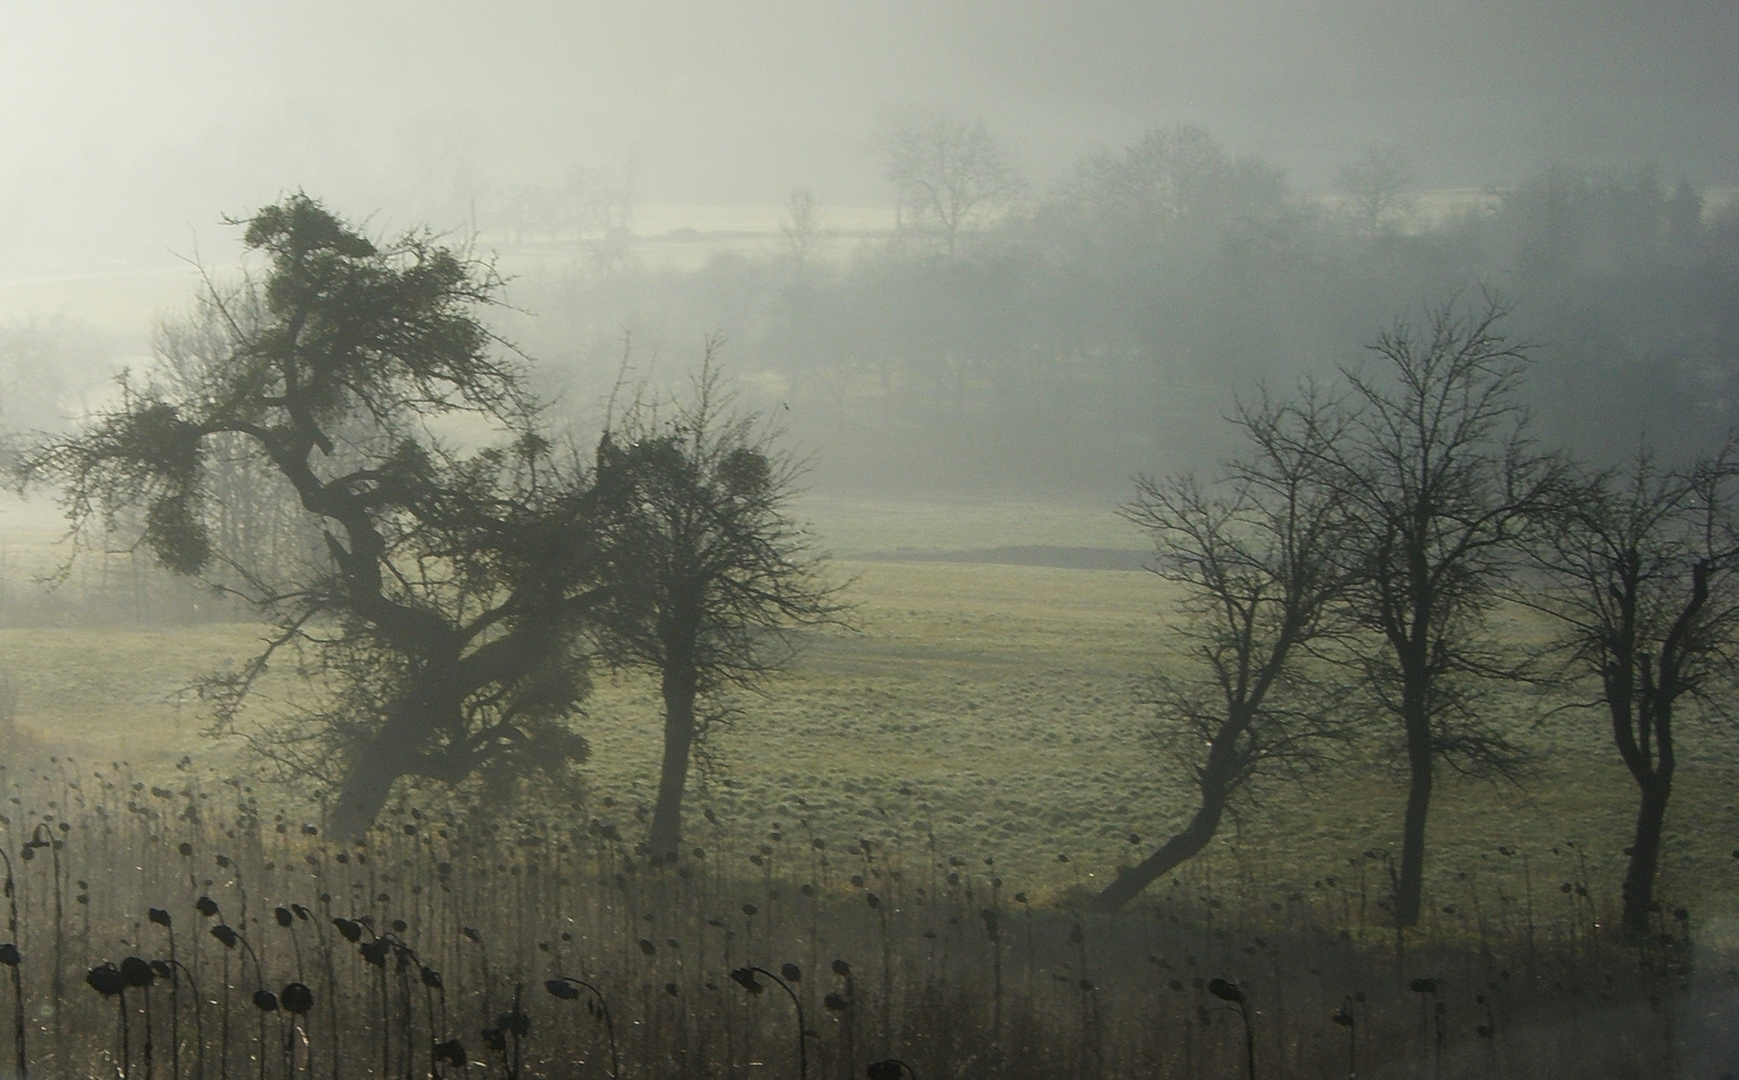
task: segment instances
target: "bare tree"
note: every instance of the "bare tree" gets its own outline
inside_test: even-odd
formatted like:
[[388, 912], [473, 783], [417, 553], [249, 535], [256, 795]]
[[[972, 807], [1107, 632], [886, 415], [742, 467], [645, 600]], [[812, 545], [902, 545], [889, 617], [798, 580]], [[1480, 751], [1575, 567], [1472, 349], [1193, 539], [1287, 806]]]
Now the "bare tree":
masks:
[[1665, 819], [1677, 762], [1677, 721], [1684, 711], [1706, 717], [1727, 717], [1739, 667], [1739, 523], [1739, 444], [1731, 442], [1718, 454], [1681, 471], [1662, 470], [1647, 452], [1640, 453], [1627, 471], [1604, 471], [1576, 487], [1549, 531], [1532, 547], [1537, 565], [1551, 585], [1527, 601], [1557, 619], [1562, 629], [1557, 644], [1575, 673], [1596, 680], [1618, 754], [1638, 787], [1639, 803], [1623, 890], [1621, 929], [1634, 937], [1648, 934]]
[[1095, 228], [1117, 244], [1145, 248], [1187, 235], [1211, 234], [1240, 218], [1272, 221], [1284, 206], [1285, 183], [1282, 171], [1253, 157], [1233, 158], [1205, 129], [1181, 124], [1173, 128], [1150, 130], [1135, 144], [1117, 153], [1102, 151], [1083, 163], [1064, 191], [1062, 203], [1085, 215]]
[[805, 286], [808, 265], [822, 236], [823, 225], [820, 199], [811, 188], [796, 188], [789, 194], [785, 211], [780, 223], [781, 232], [785, 239], [792, 264], [794, 283], [800, 287]]
[[1342, 168], [1335, 184], [1345, 196], [1354, 221], [1364, 235], [1374, 235], [1401, 222], [1411, 210], [1414, 202], [1411, 189], [1415, 183], [1410, 156], [1403, 147], [1395, 146], [1368, 147], [1363, 158]]
[[1212, 494], [1187, 477], [1160, 484], [1146, 478], [1122, 515], [1151, 534], [1157, 549], [1156, 573], [1182, 590], [1183, 634], [1196, 678], [1160, 677], [1157, 703], [1163, 736], [1194, 766], [1199, 801], [1191, 819], [1137, 866], [1124, 871], [1097, 898], [1101, 908], [1119, 909], [1153, 881], [1204, 850], [1240, 789], [1263, 772], [1297, 772], [1313, 765], [1323, 744], [1346, 733], [1320, 675], [1309, 670], [1311, 654], [1340, 635], [1345, 619], [1336, 609], [1351, 580], [1336, 556], [1345, 528], [1345, 492], [1324, 481], [1329, 444], [1339, 436], [1333, 411], [1309, 394], [1293, 405], [1241, 409], [1235, 418], [1251, 446], [1249, 458], [1232, 464]]
[[0, 424], [13, 430], [59, 431], [88, 412], [92, 401], [109, 385], [115, 366], [106, 346], [93, 327], [61, 314], [52, 318], [8, 319], [0, 322]]
[[693, 752], [712, 728], [732, 715], [720, 692], [732, 687], [755, 689], [792, 655], [791, 629], [836, 620], [842, 610], [808, 536], [788, 515], [799, 468], [774, 447], [775, 435], [753, 416], [732, 414], [714, 363], [715, 339], [695, 383], [692, 399], [664, 412], [647, 404], [637, 408], [602, 441], [597, 451], [596, 486], [608, 535], [605, 547], [612, 598], [607, 610], [604, 652], [614, 664], [657, 671], [664, 709], [664, 744], [658, 791], [649, 837], [650, 852], [662, 862], [680, 851], [682, 802]]
[[1026, 186], [1009, 150], [982, 121], [963, 121], [942, 113], [911, 114], [897, 120], [886, 139], [886, 178], [896, 186], [897, 230], [938, 239], [945, 253], [954, 257], [967, 233], [984, 226], [1009, 209]]
[[1487, 614], [1504, 594], [1524, 531], [1548, 508], [1565, 474], [1561, 462], [1534, 452], [1517, 392], [1525, 369], [1525, 351], [1498, 332], [1506, 308], [1489, 293], [1480, 306], [1449, 302], [1429, 312], [1422, 328], [1398, 323], [1369, 346], [1381, 363], [1373, 374], [1345, 371], [1357, 408], [1344, 437], [1326, 443], [1332, 481], [1347, 505], [1349, 524], [1341, 554], [1358, 580], [1346, 608], [1369, 632], [1356, 660], [1379, 706], [1398, 723], [1409, 777], [1402, 836], [1401, 866], [1392, 912], [1399, 928], [1417, 923], [1422, 897], [1427, 821], [1437, 761], [1465, 769], [1510, 771], [1520, 762], [1519, 748], [1478, 707], [1482, 687], [1525, 674], [1513, 654], [1487, 633]]

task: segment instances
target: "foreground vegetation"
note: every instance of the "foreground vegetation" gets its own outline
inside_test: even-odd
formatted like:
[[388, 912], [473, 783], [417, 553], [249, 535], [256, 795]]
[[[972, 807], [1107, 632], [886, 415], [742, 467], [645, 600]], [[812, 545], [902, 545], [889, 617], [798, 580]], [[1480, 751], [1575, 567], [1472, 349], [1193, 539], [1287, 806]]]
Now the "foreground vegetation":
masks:
[[[260, 985], [302, 981], [315, 994], [292, 1051], [296, 1070], [320, 1075], [402, 1075], [436, 1066], [419, 969], [382, 971], [345, 942], [331, 918], [368, 918], [441, 976], [440, 1040], [459, 1039], [470, 1059], [509, 1071], [483, 1029], [498, 1028], [517, 987], [530, 1020], [520, 1075], [610, 1075], [602, 1022], [542, 984], [563, 974], [603, 993], [619, 1038], [623, 1075], [796, 1075], [797, 1051], [788, 1001], [749, 993], [729, 973], [797, 964], [794, 986], [817, 1035], [807, 1045], [812, 1075], [860, 1076], [868, 1063], [898, 1056], [923, 1076], [1236, 1076], [1246, 1066], [1237, 1006], [1207, 990], [1215, 978], [1240, 987], [1253, 1011], [1257, 1075], [1344, 1076], [1356, 1052], [1360, 1073], [1527, 1076], [1579, 1059], [1586, 1075], [1658, 1075], [1714, 1058], [1713, 1021], [1698, 1020], [1736, 945], [1731, 764], [1716, 754], [1683, 763], [1656, 939], [1618, 950], [1598, 931], [1616, 918], [1631, 809], [1603, 730], [1590, 717], [1540, 715], [1515, 691], [1504, 706], [1519, 737], [1554, 751], [1524, 788], [1450, 780], [1440, 801], [1427, 884], [1427, 914], [1400, 951], [1384, 907], [1401, 778], [1368, 763], [1305, 787], [1259, 789], [1257, 803], [1200, 856], [1123, 916], [1084, 913], [1095, 886], [1189, 809], [1187, 778], [1157, 766], [1139, 699], [1166, 646], [1165, 586], [1150, 574], [863, 557], [898, 545], [932, 551], [985, 548], [1008, 538], [1010, 520], [1032, 521], [1020, 539], [1117, 547], [1137, 543], [1110, 515], [990, 505], [930, 511], [815, 499], [804, 508], [846, 556], [856, 628], [810, 631], [777, 696], [741, 699], [742, 716], [713, 742], [690, 842], [707, 852], [653, 874], [635, 854], [657, 777], [658, 688], [629, 675], [597, 686], [584, 727], [593, 748], [583, 803], [541, 808], [537, 795], [482, 819], [413, 791], [363, 847], [327, 847], [318, 810], [243, 771], [240, 752], [203, 743], [199, 766], [176, 766], [203, 726], [199, 703], [182, 690], [264, 630], [249, 622], [126, 624], [135, 590], [118, 561], [107, 586], [129, 601], [103, 618], [96, 565], [62, 596], [91, 625], [0, 630], [14, 695], [5, 848], [15, 860], [31, 1072], [89, 1076], [118, 1066], [117, 1007], [81, 980], [90, 967], [132, 956], [165, 959], [168, 934], [147, 917], [153, 907], [171, 916], [180, 957], [204, 993], [205, 1077], [220, 1076], [223, 1001], [231, 1009], [228, 1071], [286, 1075], [282, 1013], [266, 1017], [266, 1058], [258, 1058]], [[199, 1067], [191, 983], [152, 990], [153, 1070], [169, 1074], [172, 1012], [180, 1018], [181, 1076]], [[55, 918], [53, 851], [18, 862], [38, 823], [66, 826]], [[144, 1075], [144, 994], [129, 994], [133, 1075]], [[261, 971], [208, 936], [219, 917], [260, 953]], [[153, 574], [139, 589], [171, 612], [176, 586]], [[1540, 633], [1540, 623], [1510, 612], [1501, 627], [1517, 641]], [[849, 992], [832, 961], [848, 964], [851, 1007], [824, 1004]], [[22, 540], [12, 547], [19, 565], [41, 552]], [[208, 894], [221, 910], [205, 919], [193, 907]], [[293, 930], [276, 926], [274, 908], [292, 911]]]
[[[714, 766], [696, 803], [761, 829], [806, 814], [826, 834], [934, 833], [945, 850], [982, 852], [1031, 893], [1049, 898], [1100, 879], [1136, 855], [1126, 837], [1153, 833], [1188, 810], [1186, 781], [1156, 764], [1139, 695], [1163, 635], [1160, 585], [1148, 574], [969, 564], [841, 561], [854, 582], [859, 630], [818, 632], [774, 698], [747, 698], [742, 717], [713, 743]], [[242, 767], [238, 747], [202, 741], [199, 702], [183, 692], [203, 670], [247, 654], [262, 631], [250, 623], [178, 626], [0, 630], [22, 734], [42, 752], [103, 761], [117, 756], [117, 738], [141, 777], [160, 777], [189, 748], [233, 771]], [[1541, 728], [1518, 706], [1516, 725], [1533, 739], [1565, 751], [1523, 788], [1449, 778], [1433, 838], [1432, 897], [1454, 898], [1463, 872], [1519, 892], [1520, 865], [1496, 851], [1512, 844], [1551, 864], [1551, 846], [1576, 841], [1601, 904], [1615, 899], [1630, 825], [1624, 778], [1593, 719], [1571, 714]], [[1373, 847], [1392, 846], [1402, 787], [1379, 768], [1301, 788], [1275, 786], [1206, 855], [1205, 881], [1247, 879], [1259, 888], [1306, 885]], [[1662, 895], [1701, 922], [1739, 903], [1739, 871], [1729, 853], [1739, 829], [1728, 761], [1713, 753], [1684, 763], [1683, 810], [1672, 813]], [[626, 819], [650, 803], [657, 764], [657, 688], [642, 679], [600, 684], [585, 729], [595, 751], [586, 769], [590, 800], [614, 799]], [[1542, 878], [1564, 881], [1573, 859], [1542, 869]], [[955, 533], [964, 547], [980, 535], [969, 521]], [[848, 506], [829, 510], [847, 520], [860, 511]]]
[[[1711, 1063], [1688, 1003], [1708, 994], [1687, 919], [1665, 918], [1659, 936], [1639, 950], [1609, 948], [1594, 931], [1598, 912], [1570, 850], [1565, 892], [1540, 879], [1520, 897], [1477, 881], [1434, 927], [1397, 941], [1372, 908], [1382, 878], [1377, 858], [1299, 891], [1271, 891], [1248, 874], [1180, 881], [1139, 915], [1089, 917], [1038, 900], [977, 852], [899, 833], [824, 835], [804, 816], [765, 829], [717, 812], [680, 865], [658, 871], [632, 853], [619, 824], [630, 809], [603, 797], [585, 813], [455, 814], [397, 805], [366, 841], [330, 847], [313, 826], [268, 810], [250, 787], [182, 762], [168, 785], [146, 783], [125, 764], [56, 759], [39, 773], [5, 776], [18, 953], [0, 955], [17, 972], [19, 1075], [332, 1076], [446, 1075], [476, 1068], [506, 1076], [862, 1075], [866, 1063], [902, 1059], [918, 1076], [1164, 1076], [1406, 1074], [1529, 1076], [1550, 1067], [1583, 1075], [1668, 1075], [1678, 1063]], [[792, 996], [765, 992], [782, 977]]]

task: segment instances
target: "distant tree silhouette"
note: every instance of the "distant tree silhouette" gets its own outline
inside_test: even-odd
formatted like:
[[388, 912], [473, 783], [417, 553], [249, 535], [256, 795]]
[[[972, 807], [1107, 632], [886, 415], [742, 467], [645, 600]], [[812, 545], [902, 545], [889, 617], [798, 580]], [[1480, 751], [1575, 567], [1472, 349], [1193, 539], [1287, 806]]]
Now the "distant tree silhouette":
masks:
[[935, 238], [949, 257], [957, 254], [966, 233], [985, 226], [1008, 209], [1026, 186], [1008, 148], [980, 121], [965, 121], [940, 113], [913, 113], [900, 117], [885, 137], [885, 174], [896, 189], [898, 227], [902, 232]]
[[1083, 161], [1050, 207], [1050, 213], [1117, 253], [1121, 249], [1155, 259], [1166, 245], [1182, 240], [1217, 239], [1217, 233], [1240, 219], [1267, 221], [1279, 215], [1287, 189], [1281, 169], [1253, 157], [1233, 158], [1207, 130], [1189, 125], [1148, 131], [1138, 142], [1118, 152], [1103, 151]]
[[1347, 199], [1347, 208], [1360, 231], [1368, 235], [1375, 235], [1399, 223], [1411, 209], [1413, 202], [1410, 191], [1415, 181], [1409, 156], [1404, 148], [1395, 146], [1370, 147], [1361, 159], [1342, 168], [1337, 177], [1336, 186]]

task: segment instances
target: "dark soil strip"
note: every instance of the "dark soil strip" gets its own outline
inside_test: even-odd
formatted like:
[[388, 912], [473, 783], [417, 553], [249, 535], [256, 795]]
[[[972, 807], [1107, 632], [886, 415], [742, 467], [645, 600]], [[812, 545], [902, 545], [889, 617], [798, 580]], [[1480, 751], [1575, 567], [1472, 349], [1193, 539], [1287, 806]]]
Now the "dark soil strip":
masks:
[[860, 561], [942, 562], [1055, 567], [1067, 569], [1133, 571], [1146, 568], [1150, 552], [1110, 548], [1029, 545], [977, 549], [938, 551], [902, 548], [891, 551], [861, 553], [850, 557]]

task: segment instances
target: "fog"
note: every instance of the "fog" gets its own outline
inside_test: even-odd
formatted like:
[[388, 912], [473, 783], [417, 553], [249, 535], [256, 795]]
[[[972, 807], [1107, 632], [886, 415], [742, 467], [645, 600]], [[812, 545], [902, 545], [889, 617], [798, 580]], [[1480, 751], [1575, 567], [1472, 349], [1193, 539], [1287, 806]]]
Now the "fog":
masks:
[[[1739, 176], [1739, 11], [1723, 3], [1444, 2], [1283, 4], [802, 3], [759, 0], [737, 4], [426, 4], [412, 17], [391, 3], [38, 5], [8, 11], [0, 38], [0, 308], [11, 358], [52, 354], [84, 376], [147, 356], [152, 325], [198, 288], [194, 264], [225, 267], [237, 257], [236, 218], [298, 188], [383, 235], [423, 224], [497, 254], [514, 281], [500, 325], [540, 363], [542, 387], [581, 414], [613, 377], [627, 337], [638, 362], [679, 370], [713, 331], [731, 338], [726, 360], [817, 458], [821, 485], [1114, 491], [1135, 471], [1197, 464], [1213, 455], [1212, 429], [1235, 394], [1349, 360], [1380, 326], [1462, 287], [1501, 286], [1516, 306], [1515, 331], [1546, 346], [1536, 395], [1554, 438], [1625, 443], [1645, 427], [1680, 432], [1674, 409], [1693, 408], [1699, 437], [1728, 423], [1724, 380], [1733, 342], [1719, 266], [1733, 265], [1726, 207]], [[1109, 223], [1074, 220], [1085, 170], [1180, 124], [1204, 131], [1227, 161], [1259, 161], [1282, 186], [1271, 205], [1228, 208], [1204, 234], [1157, 244], [1158, 258], [1104, 246]], [[926, 115], [984, 123], [1025, 185], [971, 228], [950, 270], [891, 240], [897, 194], [886, 161], [891, 130]], [[1647, 361], [1673, 366], [1653, 417], [1570, 416], [1562, 405], [1563, 364], [1614, 364], [1609, 397]], [[1361, 247], [1336, 180], [1373, 147], [1400, 161], [1406, 211]], [[1616, 193], [1636, 191], [1658, 219], [1683, 180], [1709, 229], [1646, 258], [1611, 220]], [[1100, 396], [1046, 415], [1055, 385], [1007, 374], [1039, 357], [1097, 369], [1129, 360], [1128, 379], [1088, 379]], [[92, 380], [67, 374], [55, 400], [17, 371], [8, 424], [62, 422], [89, 405]], [[1579, 239], [1570, 246], [1518, 193], [1555, 191], [1551, 175], [1581, 183]], [[814, 192], [819, 208], [798, 298], [781, 217], [794, 188]], [[947, 394], [915, 375], [925, 350], [973, 358]], [[888, 440], [919, 448], [895, 462], [880, 455]], [[1092, 427], [1090, 434], [1033, 431], [1047, 423]], [[1619, 327], [1608, 294], [1637, 309]]]
[[1019, 146], [1029, 173], [1048, 178], [1097, 146], [1127, 143], [1153, 124], [1199, 123], [1235, 149], [1284, 163], [1302, 188], [1324, 187], [1340, 163], [1368, 144], [1405, 143], [1429, 187], [1511, 182], [1547, 164], [1599, 166], [1658, 161], [1702, 184], [1730, 182], [1739, 160], [1738, 14], [1721, 3], [1441, 2], [1211, 5], [875, 2], [593, 5], [433, 3], [408, 18], [402, 4], [318, 2], [286, 6], [181, 3], [14, 5], [0, 34], [0, 193], [8, 210], [3, 248], [10, 276], [60, 252], [105, 259], [187, 248], [189, 229], [209, 230], [219, 213], [241, 214], [297, 185], [380, 220], [463, 224], [444, 200], [637, 159], [641, 199], [650, 204], [777, 205], [792, 184], [813, 185], [837, 205], [884, 204], [873, 131], [890, 107], [911, 104], [982, 118]]
[[656, 0], [13, 2], [0, 8], [0, 758], [13, 1061], [66, 1075], [278, 1075], [579, 1075], [660, 1076], [840, 1076], [1734, 1075], [1739, 993], [1732, 709], [1739, 659], [1739, 13], [1734, 0], [1079, 0]]

